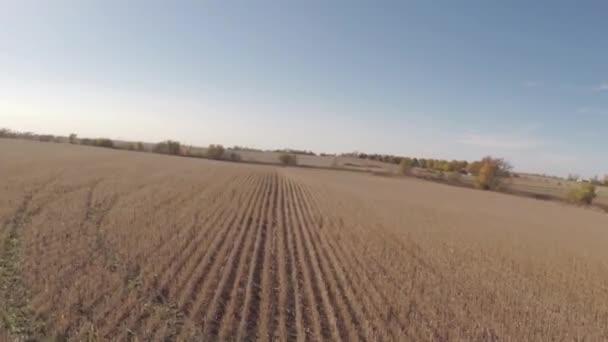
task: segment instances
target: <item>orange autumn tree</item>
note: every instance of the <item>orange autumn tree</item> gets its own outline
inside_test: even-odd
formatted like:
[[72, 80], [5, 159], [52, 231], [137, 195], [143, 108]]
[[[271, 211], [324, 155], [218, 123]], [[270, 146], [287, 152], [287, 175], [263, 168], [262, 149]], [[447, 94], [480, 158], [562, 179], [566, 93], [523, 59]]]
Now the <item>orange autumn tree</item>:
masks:
[[503, 182], [504, 178], [509, 177], [512, 166], [502, 158], [495, 158], [488, 156], [480, 161], [479, 171], [476, 177], [476, 186], [481, 189], [486, 190], [494, 190], [499, 189]]

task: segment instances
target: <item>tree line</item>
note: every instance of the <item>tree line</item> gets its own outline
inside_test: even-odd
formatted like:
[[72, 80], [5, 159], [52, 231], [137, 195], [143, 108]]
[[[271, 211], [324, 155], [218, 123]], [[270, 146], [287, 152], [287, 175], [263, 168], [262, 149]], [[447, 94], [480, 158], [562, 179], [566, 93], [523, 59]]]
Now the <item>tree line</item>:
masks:
[[407, 157], [391, 155], [373, 154], [361, 153], [355, 152], [357, 153], [343, 154], [345, 156], [355, 157], [361, 159], [371, 160], [399, 165], [408, 168], [417, 168], [448, 172], [454, 172], [474, 174], [478, 173], [482, 165], [481, 161], [471, 162], [464, 160], [450, 160], [426, 158]]
[[[118, 143], [108, 138], [80, 138], [74, 132], [67, 137], [45, 134], [36, 134], [32, 132], [20, 132], [0, 127], [0, 138], [24, 139], [45, 142], [66, 143], [115, 149], [121, 149], [170, 155], [238, 162], [242, 161], [241, 155], [235, 152], [236, 149], [247, 151], [261, 151], [259, 150], [236, 146], [230, 151], [218, 144], [211, 144], [205, 150], [192, 146], [184, 145], [178, 141], [168, 140], [147, 146], [142, 142], [124, 142]], [[498, 190], [502, 186], [504, 179], [517, 175], [511, 172], [512, 166], [506, 161], [500, 158], [486, 157], [479, 161], [451, 160], [404, 157], [399, 156], [361, 153], [351, 153], [340, 155], [395, 164], [399, 165], [401, 174], [410, 174], [413, 169], [417, 168], [449, 173], [453, 175], [466, 174], [474, 176], [476, 187], [486, 190]], [[577, 203], [590, 204], [597, 195], [596, 185], [608, 185], [608, 173], [602, 180], [597, 176], [580, 182], [580, 176], [571, 174], [566, 180], [582, 183], [579, 187], [572, 188], [568, 195], [569, 200]], [[274, 150], [280, 153], [278, 160], [282, 165], [298, 165], [297, 155], [318, 155], [311, 151], [290, 149]], [[336, 156], [328, 154], [321, 153], [320, 156]]]

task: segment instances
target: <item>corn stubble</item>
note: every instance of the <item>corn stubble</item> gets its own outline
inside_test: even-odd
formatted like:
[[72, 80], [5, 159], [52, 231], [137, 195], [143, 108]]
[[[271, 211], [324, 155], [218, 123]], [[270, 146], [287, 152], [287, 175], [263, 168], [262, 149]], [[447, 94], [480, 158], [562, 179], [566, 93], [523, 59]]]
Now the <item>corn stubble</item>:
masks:
[[[20, 262], [2, 261], [18, 272], [23, 291], [3, 287], [0, 294], [6, 303], [27, 302], [27, 306], [0, 308], [0, 313], [24, 318], [19, 322], [0, 322], [0, 336], [47, 336], [71, 340], [269, 340], [292, 341], [345, 340], [351, 341], [464, 340], [608, 340], [608, 220], [606, 215], [579, 208], [411, 180], [394, 179], [339, 172], [270, 167], [208, 161], [73, 146], [0, 141], [3, 195], [0, 199], [1, 246], [12, 246], [7, 239], [17, 240], [16, 248], [3, 247], [2, 255], [19, 255]], [[5, 272], [0, 274], [0, 284], [9, 283]]]

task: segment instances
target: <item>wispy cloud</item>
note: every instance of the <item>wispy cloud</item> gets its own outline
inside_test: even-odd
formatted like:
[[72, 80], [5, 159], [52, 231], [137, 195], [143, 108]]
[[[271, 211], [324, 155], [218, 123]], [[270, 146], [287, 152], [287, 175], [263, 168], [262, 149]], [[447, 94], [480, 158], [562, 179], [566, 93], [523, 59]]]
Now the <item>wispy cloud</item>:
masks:
[[608, 110], [604, 109], [589, 107], [582, 107], [577, 110], [577, 113], [585, 115], [604, 116], [608, 116]]
[[544, 82], [534, 81], [529, 80], [524, 82], [523, 81], [523, 86], [527, 88], [538, 88], [543, 87], [545, 86]]
[[491, 134], [470, 132], [463, 135], [457, 140], [458, 143], [471, 146], [494, 149], [517, 150], [531, 149], [545, 145], [543, 142], [529, 137], [513, 134]]
[[545, 88], [558, 89], [578, 91], [587, 91], [604, 92], [608, 92], [608, 82], [606, 81], [600, 83], [595, 85], [585, 84], [571, 84], [567, 83], [557, 84], [549, 84], [539, 81], [529, 80], [521, 83], [524, 88]]
[[598, 85], [595, 87], [594, 88], [595, 91], [608, 91], [608, 82], [602, 82], [602, 83]]

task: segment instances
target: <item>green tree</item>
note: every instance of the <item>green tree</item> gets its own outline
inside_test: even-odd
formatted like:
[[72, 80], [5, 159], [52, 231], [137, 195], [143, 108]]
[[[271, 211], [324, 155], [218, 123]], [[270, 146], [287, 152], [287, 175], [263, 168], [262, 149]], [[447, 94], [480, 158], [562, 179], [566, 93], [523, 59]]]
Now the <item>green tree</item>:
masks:
[[593, 183], [585, 182], [578, 185], [578, 187], [571, 189], [568, 195], [569, 200], [575, 203], [582, 204], [590, 205], [597, 196], [596, 187]]
[[477, 176], [479, 173], [482, 166], [482, 162], [480, 161], [474, 161], [476, 162], [469, 163], [467, 166], [466, 171], [470, 174]]

